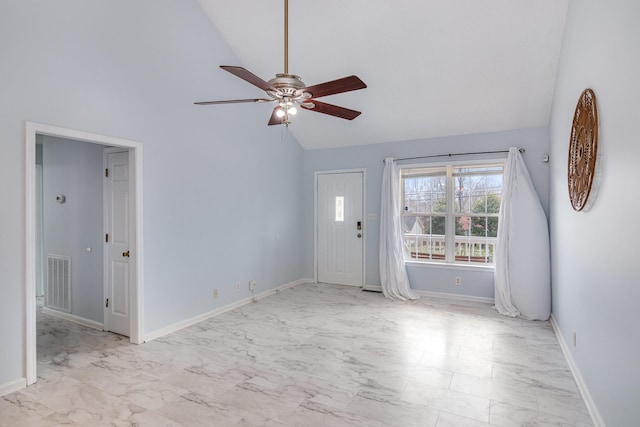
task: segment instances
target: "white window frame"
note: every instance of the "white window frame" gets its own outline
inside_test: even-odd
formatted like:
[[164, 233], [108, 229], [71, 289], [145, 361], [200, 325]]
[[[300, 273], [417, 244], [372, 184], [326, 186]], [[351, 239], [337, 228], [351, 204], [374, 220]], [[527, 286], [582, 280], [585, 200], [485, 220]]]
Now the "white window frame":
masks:
[[456, 168], [503, 166], [503, 172], [506, 162], [506, 158], [496, 158], [477, 160], [466, 160], [454, 162], [442, 162], [424, 163], [400, 165], [401, 182], [401, 189], [400, 205], [398, 208], [402, 217], [404, 213], [404, 185], [403, 170], [408, 169], [446, 169], [446, 200], [445, 227], [445, 260], [426, 259], [422, 260], [406, 256], [406, 250], [404, 253], [405, 257], [404, 261], [408, 264], [423, 265], [432, 265], [448, 267], [479, 269], [494, 269], [495, 263], [476, 263], [468, 261], [457, 261], [455, 258], [455, 220], [456, 216], [455, 207], [455, 191], [454, 172]]

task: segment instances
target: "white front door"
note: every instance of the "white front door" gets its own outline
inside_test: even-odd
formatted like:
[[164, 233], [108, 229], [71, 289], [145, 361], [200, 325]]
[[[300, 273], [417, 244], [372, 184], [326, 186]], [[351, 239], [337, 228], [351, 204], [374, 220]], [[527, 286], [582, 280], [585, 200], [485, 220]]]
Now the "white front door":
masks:
[[317, 233], [316, 239], [317, 267], [317, 282], [358, 286], [363, 286], [363, 241], [365, 224], [363, 220], [363, 172], [346, 172], [344, 173], [322, 173], [317, 175], [316, 203]]
[[130, 333], [130, 284], [131, 260], [135, 254], [131, 253], [129, 210], [130, 199], [129, 184], [129, 151], [114, 151], [114, 149], [105, 149], [105, 164], [106, 168], [105, 177], [105, 231], [107, 235], [105, 239], [105, 291], [104, 314], [104, 329], [126, 336]]

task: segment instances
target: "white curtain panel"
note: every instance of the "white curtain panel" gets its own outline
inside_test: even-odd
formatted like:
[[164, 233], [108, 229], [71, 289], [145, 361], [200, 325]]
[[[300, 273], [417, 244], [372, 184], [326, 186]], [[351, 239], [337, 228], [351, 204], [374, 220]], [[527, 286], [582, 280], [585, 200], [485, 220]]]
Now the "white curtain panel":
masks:
[[404, 261], [402, 235], [402, 229], [400, 209], [400, 178], [398, 169], [393, 158], [386, 158], [383, 176], [381, 196], [380, 235], [379, 261], [381, 285], [384, 296], [391, 299], [412, 300], [418, 299], [419, 295], [411, 289]]
[[546, 320], [550, 317], [551, 301], [550, 264], [550, 251], [547, 219], [531, 180], [522, 156], [517, 148], [510, 148], [505, 169], [502, 201], [500, 210], [495, 259], [495, 307], [499, 313], [514, 317], [519, 316], [531, 320]]

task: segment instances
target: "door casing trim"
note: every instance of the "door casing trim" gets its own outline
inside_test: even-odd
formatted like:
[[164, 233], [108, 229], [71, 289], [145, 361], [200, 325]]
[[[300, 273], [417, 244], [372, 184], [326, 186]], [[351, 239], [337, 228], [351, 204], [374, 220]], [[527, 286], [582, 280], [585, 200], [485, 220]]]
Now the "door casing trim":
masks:
[[36, 328], [36, 282], [35, 278], [36, 258], [35, 232], [36, 228], [35, 172], [36, 156], [36, 135], [53, 136], [83, 142], [124, 148], [128, 149], [130, 175], [133, 179], [134, 202], [129, 215], [135, 220], [135, 230], [131, 240], [135, 242], [136, 252], [136, 265], [132, 272], [135, 283], [131, 290], [130, 301], [131, 319], [130, 342], [140, 344], [144, 335], [143, 296], [144, 283], [143, 252], [143, 211], [142, 207], [143, 148], [141, 142], [43, 124], [25, 121], [25, 274], [25, 345], [24, 349], [25, 363], [25, 374], [27, 386], [37, 381]]

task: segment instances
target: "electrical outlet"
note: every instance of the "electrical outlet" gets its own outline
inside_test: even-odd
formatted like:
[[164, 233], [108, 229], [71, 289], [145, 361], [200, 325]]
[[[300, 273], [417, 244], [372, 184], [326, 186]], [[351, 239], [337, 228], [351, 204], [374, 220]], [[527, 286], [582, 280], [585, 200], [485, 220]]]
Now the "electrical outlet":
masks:
[[573, 346], [576, 347], [577, 345], [577, 333], [575, 332], [573, 332]]
[[236, 283], [235, 285], [236, 291], [240, 291], [240, 283]]
[[217, 288], [213, 290], [213, 296], [214, 300], [216, 298], [218, 298], [219, 294], [219, 290]]
[[457, 286], [461, 285], [461, 277], [456, 276], [455, 279], [455, 285], [459, 285]]
[[249, 283], [249, 288], [252, 292], [255, 289], [256, 283], [254, 280], [251, 280]]

